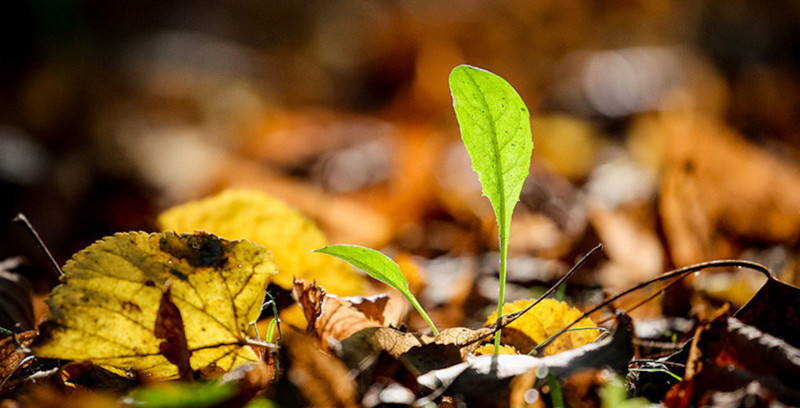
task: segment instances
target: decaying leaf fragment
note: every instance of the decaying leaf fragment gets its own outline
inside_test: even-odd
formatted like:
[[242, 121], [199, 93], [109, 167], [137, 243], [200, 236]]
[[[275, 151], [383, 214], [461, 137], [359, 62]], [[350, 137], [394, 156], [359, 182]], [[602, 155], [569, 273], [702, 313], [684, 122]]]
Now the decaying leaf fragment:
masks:
[[169, 300], [177, 309], [182, 320], [192, 369], [217, 368], [228, 371], [259, 358], [247, 343], [248, 324], [258, 317], [268, 279], [277, 271], [270, 255], [261, 247], [248, 241], [228, 241], [206, 233], [191, 234], [130, 232], [117, 234], [96, 242], [73, 256], [63, 267], [62, 283], [54, 289], [47, 300], [51, 312], [32, 348], [36, 356], [69, 360], [89, 360], [119, 374], [135, 371], [160, 379], [178, 377], [178, 367], [169, 361], [178, 355], [167, 356], [161, 345], [175, 335], [157, 331], [166, 329], [164, 323], [156, 324], [166, 287], [170, 285]]

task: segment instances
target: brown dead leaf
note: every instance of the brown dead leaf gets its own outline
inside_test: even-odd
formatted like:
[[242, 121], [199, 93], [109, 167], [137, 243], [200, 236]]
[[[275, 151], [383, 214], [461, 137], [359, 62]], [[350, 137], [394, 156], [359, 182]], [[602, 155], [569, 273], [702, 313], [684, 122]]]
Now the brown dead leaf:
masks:
[[691, 343], [684, 346], [684, 350], [674, 356], [684, 355], [686, 359], [686, 370], [683, 381], [674, 385], [666, 395], [665, 402], [670, 407], [696, 406], [708, 395], [717, 391], [730, 391], [743, 388], [756, 381], [781, 402], [792, 405], [800, 404], [800, 393], [796, 389], [796, 385], [800, 380], [800, 351], [783, 340], [744, 323], [723, 313], [719, 313], [713, 319], [697, 328], [696, 334]]
[[342, 358], [348, 366], [356, 368], [369, 365], [380, 353], [385, 352], [403, 362], [413, 372], [418, 375], [436, 369], [447, 367], [463, 361], [467, 355], [478, 347], [481, 340], [491, 335], [495, 330], [488, 328], [483, 328], [476, 330], [458, 327], [445, 329], [437, 336], [420, 335], [386, 327], [370, 327], [362, 330], [345, 339], [341, 343]]
[[682, 266], [710, 259], [730, 257], [731, 252], [729, 239], [741, 237], [769, 242], [796, 242], [800, 232], [800, 168], [795, 164], [783, 161], [744, 140], [742, 136], [723, 124], [696, 116], [676, 114], [665, 114], [650, 124], [647, 131], [656, 133], [667, 148], [663, 149], [664, 163], [660, 210], [675, 265]]
[[752, 326], [764, 332], [780, 338], [795, 347], [800, 349], [800, 305], [798, 301], [800, 297], [800, 289], [776, 279], [769, 279], [747, 304], [735, 313], [735, 317], [744, 323]]
[[590, 220], [596, 231], [610, 262], [603, 266], [599, 274], [599, 278], [605, 290], [612, 292], [619, 292], [640, 282], [653, 278], [663, 271], [665, 257], [662, 245], [653, 227], [647, 223], [646, 219], [652, 219], [650, 214], [642, 215], [623, 209], [610, 210], [596, 205], [590, 212]]
[[2, 381], [8, 376], [18, 369], [20, 365], [28, 353], [21, 351], [20, 347], [27, 347], [33, 340], [36, 336], [36, 332], [31, 330], [11, 336], [7, 336], [0, 340], [0, 381]]
[[600, 394], [599, 390], [608, 380], [612, 374], [596, 369], [587, 369], [572, 374], [567, 377], [563, 384], [563, 394], [565, 398], [567, 406], [577, 408], [596, 408], [601, 407]]
[[340, 360], [319, 349], [317, 342], [309, 337], [289, 331], [285, 335], [285, 343], [291, 364], [288, 371], [288, 379], [298, 387], [311, 406], [318, 407], [358, 407], [356, 385], [347, 368]]
[[180, 311], [176, 305], [172, 302], [171, 295], [171, 281], [167, 280], [165, 286], [157, 314], [154, 330], [154, 335], [158, 338], [163, 340], [159, 345], [159, 350], [166, 358], [170, 362], [178, 367], [179, 377], [183, 380], [191, 380], [193, 377], [193, 371], [190, 362], [191, 352], [189, 349], [183, 322]]
[[306, 281], [293, 278], [292, 296], [300, 307], [307, 322], [306, 329], [306, 333], [316, 333], [317, 329], [316, 322], [319, 317], [322, 313], [322, 305], [326, 295], [325, 291], [314, 282], [310, 283]]
[[538, 379], [535, 370], [530, 370], [513, 378], [510, 383], [509, 388], [509, 408], [543, 408], [546, 406], [538, 391], [534, 387]]
[[113, 396], [93, 391], [83, 389], [75, 390], [62, 390], [45, 384], [41, 384], [33, 387], [18, 399], [19, 407], [51, 407], [74, 408], [114, 408], [119, 406], [116, 400]]
[[329, 339], [340, 341], [346, 339], [362, 329], [370, 327], [395, 326], [400, 325], [406, 314], [398, 309], [407, 310], [406, 305], [398, 306], [400, 299], [386, 295], [378, 295], [367, 297], [352, 297], [342, 298], [332, 295], [327, 295], [323, 289], [315, 284], [296, 278], [293, 289], [293, 296], [302, 309], [307, 319], [307, 332], [313, 334], [321, 339], [324, 347], [329, 347]]
[[9, 258], [0, 262], [0, 326], [9, 329], [16, 327], [16, 331], [22, 331], [34, 329], [35, 325], [31, 285], [28, 279], [20, 271], [24, 267], [22, 258]]

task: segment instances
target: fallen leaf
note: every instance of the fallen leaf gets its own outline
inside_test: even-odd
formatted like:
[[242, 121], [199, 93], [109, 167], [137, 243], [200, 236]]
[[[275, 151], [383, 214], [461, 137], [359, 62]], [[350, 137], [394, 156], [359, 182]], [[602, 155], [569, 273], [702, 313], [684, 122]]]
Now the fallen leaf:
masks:
[[342, 341], [340, 348], [343, 360], [350, 368], [355, 368], [368, 366], [383, 352], [405, 363], [409, 369], [417, 375], [436, 369], [453, 365], [463, 361], [467, 355], [476, 349], [480, 341], [494, 333], [493, 329], [485, 328], [474, 330], [460, 327], [443, 329], [438, 336], [420, 335], [386, 327], [369, 327], [361, 330]]
[[407, 304], [400, 306], [392, 306], [401, 300], [384, 295], [378, 295], [367, 297], [353, 297], [343, 298], [333, 295], [327, 295], [324, 289], [315, 283], [311, 283], [296, 278], [293, 289], [293, 296], [302, 309], [307, 321], [307, 332], [312, 334], [321, 339], [323, 346], [327, 348], [331, 339], [341, 341], [361, 330], [368, 327], [399, 326], [406, 314], [395, 310], [400, 307], [407, 311]]
[[294, 277], [316, 281], [330, 292], [345, 296], [350, 295], [361, 295], [366, 293], [366, 278], [345, 263], [329, 256], [310, 252], [328, 244], [324, 235], [311, 220], [283, 202], [264, 193], [248, 190], [228, 190], [217, 195], [171, 208], [159, 216], [159, 223], [162, 229], [190, 233], [199, 229], [227, 239], [246, 239], [261, 245], [272, 252], [279, 272], [272, 281], [286, 289], [291, 289]]
[[714, 361], [721, 366], [732, 364], [760, 376], [771, 376], [790, 387], [800, 384], [800, 349], [793, 347], [779, 338], [763, 332], [752, 326], [747, 325], [734, 318], [715, 320], [701, 338], [703, 355], [704, 359]]
[[682, 407], [695, 406], [708, 395], [716, 391], [728, 392], [740, 389], [755, 381], [768, 390], [781, 402], [792, 405], [800, 404], [800, 395], [795, 388], [800, 379], [800, 351], [783, 340], [729, 316], [724, 309], [711, 320], [698, 327], [692, 341], [686, 343], [681, 351], [670, 356], [667, 360], [673, 362], [685, 362], [686, 369], [684, 374], [677, 369], [679, 375], [683, 375], [684, 381], [677, 383], [664, 395], [665, 389], [651, 396], [664, 400], [668, 407]]
[[257, 355], [248, 345], [247, 333], [251, 322], [258, 317], [268, 279], [275, 271], [275, 266], [263, 248], [247, 241], [227, 241], [206, 233], [190, 234], [129, 232], [107, 237], [78, 252], [64, 265], [62, 283], [54, 289], [47, 300], [51, 312], [32, 348], [38, 357], [72, 360], [89, 360], [118, 374], [136, 370], [157, 379], [178, 377], [178, 368], [165, 357], [160, 348], [162, 341], [155, 333], [158, 312], [166, 283], [171, 282], [171, 299], [181, 314], [193, 371], [212, 366], [228, 371], [246, 363], [258, 361]]
[[659, 118], [653, 119], [642, 127], [664, 141], [663, 153], [665, 160], [660, 205], [664, 229], [674, 264], [681, 266], [732, 255], [731, 238], [746, 238], [769, 242], [796, 243], [800, 228], [800, 168], [796, 164], [784, 161], [745, 140], [743, 136], [722, 123], [693, 115], [663, 114]]
[[312, 219], [325, 231], [332, 242], [357, 242], [368, 247], [380, 247], [386, 245], [393, 237], [393, 225], [391, 219], [356, 200], [347, 197], [334, 195], [325, 192], [319, 187], [299, 178], [280, 176], [264, 168], [263, 163], [236, 156], [225, 156], [221, 166], [227, 169], [219, 174], [215, 184], [232, 188], [263, 191], [287, 203]]
[[648, 214], [644, 217], [628, 209], [620, 209], [610, 210], [598, 205], [593, 207], [590, 212], [590, 219], [610, 261], [599, 270], [598, 278], [604, 289], [610, 292], [619, 292], [638, 283], [652, 278], [658, 275], [663, 271], [665, 256], [662, 246], [654, 227], [641, 219], [652, 219], [652, 214]]
[[30, 283], [26, 277], [14, 271], [22, 265], [22, 258], [10, 258], [0, 262], [0, 327], [14, 331], [20, 331], [31, 330], [35, 328], [34, 314]]
[[767, 281], [748, 303], [736, 312], [735, 317], [745, 323], [753, 326], [761, 331], [780, 338], [795, 347], [800, 349], [800, 305], [797, 300], [800, 299], [800, 289], [776, 279], [768, 279]]
[[[494, 354], [494, 346], [491, 344], [483, 344], [474, 350], [473, 353], [476, 355], [490, 355]], [[518, 350], [512, 346], [505, 345], [501, 345], [498, 350], [498, 354], [519, 354]]]
[[356, 385], [347, 368], [339, 359], [319, 349], [318, 342], [306, 336], [292, 332], [287, 332], [285, 342], [289, 358], [292, 363], [288, 370], [288, 378], [297, 387], [313, 407], [358, 407]]
[[[502, 330], [502, 343], [513, 346], [523, 354], [529, 353], [535, 346], [560, 330], [582, 315], [580, 311], [554, 299], [544, 299], [530, 310]], [[562, 335], [545, 348], [543, 355], [552, 355], [593, 342], [598, 336], [598, 330], [581, 330], [566, 333]], [[523, 300], [505, 304], [503, 310], [504, 315], [521, 311], [531, 304], [534, 300]], [[573, 325], [573, 328], [592, 328], [597, 326], [588, 317]], [[490, 317], [485, 324], [496, 322], [494, 318]]]
[[7, 377], [17, 370], [28, 353], [24, 352], [22, 349], [30, 344], [36, 336], [36, 332], [32, 330], [13, 335], [10, 335], [0, 339], [0, 381], [3, 381]]
[[534, 370], [540, 370], [537, 374], [551, 374], [561, 378], [582, 370], [610, 368], [622, 374], [627, 371], [627, 365], [633, 355], [633, 329], [630, 317], [620, 313], [617, 317], [618, 323], [613, 334], [605, 339], [554, 355], [542, 357], [515, 354], [494, 356], [486, 355], [469, 358], [466, 362], [441, 369], [431, 371], [418, 377], [418, 381], [421, 386], [419, 393], [434, 392], [443, 392], [458, 399], [469, 401], [478, 406], [487, 406], [496, 402], [500, 395], [507, 392], [511, 379]]

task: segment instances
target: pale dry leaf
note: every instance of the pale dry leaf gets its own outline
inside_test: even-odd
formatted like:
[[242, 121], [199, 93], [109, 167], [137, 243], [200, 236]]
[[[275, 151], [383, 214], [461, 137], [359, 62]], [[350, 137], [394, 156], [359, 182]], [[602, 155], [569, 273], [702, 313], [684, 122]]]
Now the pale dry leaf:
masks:
[[310, 283], [301, 279], [296, 279], [293, 288], [293, 296], [303, 310], [307, 320], [307, 331], [314, 334], [320, 338], [324, 346], [328, 347], [329, 339], [340, 341], [365, 328], [371, 327], [392, 326], [398, 326], [404, 317], [404, 313], [399, 313], [397, 309], [405, 307], [395, 305], [401, 299], [384, 295], [378, 295], [366, 297], [351, 297], [343, 298], [325, 293], [324, 289], [314, 283]]

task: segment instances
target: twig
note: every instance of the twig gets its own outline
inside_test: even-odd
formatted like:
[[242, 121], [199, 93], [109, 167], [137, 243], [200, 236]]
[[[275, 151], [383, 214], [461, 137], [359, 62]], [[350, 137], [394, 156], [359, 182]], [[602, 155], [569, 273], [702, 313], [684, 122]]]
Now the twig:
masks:
[[54, 269], [58, 272], [59, 276], [63, 276], [64, 274], [62, 270], [45, 244], [36, 230], [26, 216], [22, 213], [18, 213], [17, 216], [12, 219], [12, 222], [21, 223], [31, 235], [32, 235], [40, 249], [45, 253]]
[[762, 273], [770, 280], [776, 279], [771, 274], [768, 268], [755, 262], [740, 260], [716, 260], [693, 265], [678, 269], [639, 284], [620, 293], [602, 302], [602, 303], [588, 311], [558, 332], [542, 343], [542, 348], [544, 348], [578, 322], [611, 303], [628, 294], [654, 283], [674, 278], [680, 276], [681, 278], [695, 272], [710, 268], [731, 267], [749, 268]]
[[602, 244], [599, 244], [591, 250], [585, 255], [560, 279], [531, 304], [522, 310], [511, 314], [502, 316], [500, 320], [496, 321], [494, 325], [496, 330], [501, 329], [514, 321], [530, 310], [556, 290], [562, 284], [585, 264], [592, 256], [603, 248]]

